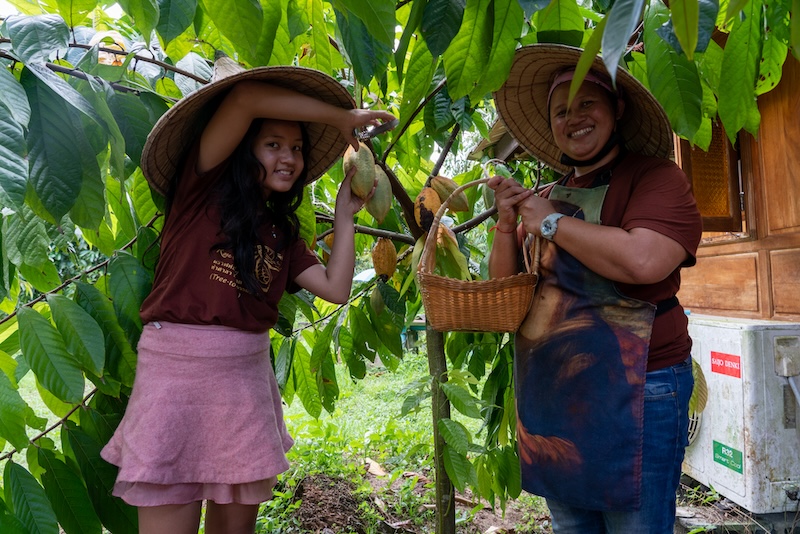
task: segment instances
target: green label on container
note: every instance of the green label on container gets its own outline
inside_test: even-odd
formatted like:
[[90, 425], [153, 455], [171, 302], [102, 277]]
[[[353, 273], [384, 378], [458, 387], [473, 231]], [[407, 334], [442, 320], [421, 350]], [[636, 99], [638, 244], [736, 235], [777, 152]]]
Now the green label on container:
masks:
[[740, 451], [713, 440], [713, 449], [714, 461], [721, 464], [738, 473], [743, 474], [743, 453]]

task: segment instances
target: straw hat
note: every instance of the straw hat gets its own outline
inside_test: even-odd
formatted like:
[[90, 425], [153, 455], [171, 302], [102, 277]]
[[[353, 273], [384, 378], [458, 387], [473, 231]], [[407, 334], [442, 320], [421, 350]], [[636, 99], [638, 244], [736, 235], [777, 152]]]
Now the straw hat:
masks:
[[[582, 52], [580, 48], [556, 44], [534, 44], [517, 49], [507, 81], [494, 95], [496, 106], [501, 120], [513, 137], [534, 157], [560, 172], [567, 172], [572, 169], [560, 162], [562, 152], [555, 143], [549, 124], [549, 113], [547, 107], [548, 91], [556, 73], [570, 67], [575, 67]], [[673, 147], [671, 126], [665, 112], [660, 104], [648, 90], [626, 70], [618, 69], [616, 77], [617, 88], [626, 102], [624, 114], [618, 121], [618, 129], [628, 150], [648, 156], [669, 157]], [[602, 60], [598, 55], [593, 62], [592, 70], [608, 75]]]
[[[333, 78], [319, 71], [303, 67], [285, 66], [261, 67], [245, 70], [228, 57], [224, 56], [216, 60], [212, 82], [183, 98], [159, 118], [148, 137], [142, 153], [141, 168], [152, 189], [162, 194], [166, 192], [169, 184], [176, 174], [186, 152], [199, 134], [226, 91], [239, 81], [250, 80], [266, 82], [291, 89], [339, 107], [350, 109], [355, 108], [355, 102], [346, 89]], [[314, 181], [327, 171], [343, 154], [348, 144], [337, 128], [330, 125], [312, 122], [306, 124], [311, 147], [307, 163], [308, 173], [307, 183]]]

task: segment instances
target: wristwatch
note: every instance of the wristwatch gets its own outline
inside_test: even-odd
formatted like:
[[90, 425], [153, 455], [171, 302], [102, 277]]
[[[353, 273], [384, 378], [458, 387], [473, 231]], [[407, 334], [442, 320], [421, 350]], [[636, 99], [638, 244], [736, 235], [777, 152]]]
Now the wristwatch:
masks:
[[558, 220], [565, 215], [561, 213], [551, 213], [545, 217], [542, 221], [540, 229], [541, 236], [550, 241], [553, 241], [555, 235], [558, 227]]

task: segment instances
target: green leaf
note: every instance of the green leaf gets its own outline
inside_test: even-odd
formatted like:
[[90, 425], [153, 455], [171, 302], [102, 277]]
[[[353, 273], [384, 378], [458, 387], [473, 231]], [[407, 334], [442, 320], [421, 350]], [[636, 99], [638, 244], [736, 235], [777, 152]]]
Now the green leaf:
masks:
[[545, 42], [565, 44], [578, 47], [582, 45], [585, 23], [576, 0], [553, 0], [547, 7], [536, 14], [536, 31], [535, 35], [538, 42]]
[[667, 17], [666, 9], [653, 5], [648, 9], [645, 22], [644, 40], [647, 51], [646, 57], [647, 75], [651, 91], [664, 108], [674, 131], [687, 139], [692, 139], [700, 126], [702, 118], [702, 87], [696, 65], [685, 57], [680, 55], [655, 32]]
[[4, 68], [0, 70], [0, 101], [6, 108], [3, 113], [10, 113], [13, 120], [23, 126], [27, 126], [30, 119], [30, 108], [26, 94], [22, 86], [12, 73]]
[[629, 39], [639, 23], [644, 5], [644, 0], [617, 0], [607, 16], [608, 20], [603, 36], [602, 45], [604, 63], [614, 83], [616, 79], [616, 72], [621, 59], [626, 50]]
[[568, 100], [570, 106], [585, 77], [591, 68], [595, 58], [600, 52], [602, 42], [602, 38], [608, 18], [603, 18], [598, 24], [589, 39], [578, 61], [573, 78], [570, 85]]
[[[281, 390], [285, 388], [291, 374], [291, 370], [293, 358], [293, 342], [292, 338], [283, 338], [277, 351], [274, 357], [274, 363], [276, 379]], [[276, 343], [273, 343], [272, 348], [274, 353]]]
[[156, 30], [163, 39], [165, 46], [186, 31], [190, 26], [193, 20], [197, 7], [197, 0], [158, 0], [159, 12], [159, 16]]
[[347, 366], [349, 374], [352, 379], [363, 379], [366, 375], [366, 362], [358, 355], [354, 349], [353, 337], [349, 330], [341, 328], [338, 334], [338, 343], [340, 351], [340, 356]]
[[734, 143], [738, 132], [744, 127], [757, 111], [757, 106], [754, 92], [761, 56], [762, 39], [761, 12], [762, 4], [760, 0], [751, 0], [747, 6], [745, 18], [735, 21], [724, 50], [720, 75], [720, 82], [718, 90], [718, 113], [729, 139]]
[[136, 26], [140, 31], [144, 39], [146, 45], [150, 44], [152, 33], [158, 24], [160, 14], [157, 0], [117, 0], [120, 6], [134, 21]]
[[66, 534], [100, 534], [102, 530], [100, 521], [94, 510], [87, 490], [81, 478], [51, 451], [39, 448], [39, 464], [45, 469], [42, 480], [45, 492], [49, 499], [60, 525]]
[[9, 512], [2, 503], [2, 499], [0, 499], [0, 532], [7, 534], [31, 534], [19, 519], [9, 513]]
[[46, 14], [47, 15], [26, 16], [10, 15], [5, 20], [5, 26], [12, 43], [13, 50], [20, 60], [27, 65], [36, 64], [44, 64], [53, 56], [64, 51], [68, 48], [69, 34], [69, 29], [62, 17], [58, 15]]
[[800, 0], [792, 0], [792, 14], [790, 18], [790, 39], [789, 43], [792, 53], [797, 60], [800, 61]]
[[68, 353], [63, 339], [57, 330], [51, 325], [49, 321], [30, 308], [24, 307], [18, 311], [18, 318], [20, 330], [20, 341], [22, 352], [40, 383], [48, 390], [61, 400], [70, 403], [77, 403], [82, 400], [84, 391], [84, 379], [80, 368], [77, 363]]
[[256, 65], [268, 65], [272, 55], [274, 44], [278, 37], [278, 30], [282, 21], [283, 13], [281, 2], [276, 0], [261, 0], [261, 4], [263, 16], [263, 22], [257, 47]]
[[304, 5], [309, 17], [311, 25], [311, 53], [306, 57], [307, 66], [314, 68], [323, 72], [331, 72], [333, 63], [331, 46], [324, 15], [324, 9], [322, 0], [302, 0], [300, 3]]
[[75, 302], [61, 295], [47, 295], [47, 301], [51, 309], [53, 318], [59, 331], [66, 342], [69, 352], [75, 356], [83, 368], [98, 376], [102, 375], [105, 359], [105, 350], [104, 333], [93, 317]]
[[79, 412], [80, 429], [90, 436], [98, 443], [107, 443], [111, 438], [115, 430], [118, 426], [122, 418], [122, 414], [109, 414], [103, 413], [97, 409], [90, 407], [84, 407]]
[[[27, 183], [28, 166], [25, 157], [27, 150], [22, 126], [12, 118], [5, 106], [0, 103], [0, 188], [16, 210], [21, 208], [25, 199]], [[5, 72], [5, 69], [0, 69], [0, 72]]]
[[725, 17], [725, 22], [729, 21], [738, 15], [745, 7], [748, 4], [749, 0], [729, 0], [728, 7]]
[[516, 41], [520, 36], [524, 22], [521, 8], [516, 0], [493, 0], [492, 5], [494, 12], [493, 34], [491, 50], [486, 69], [481, 75], [476, 87], [470, 93], [470, 101], [477, 102], [486, 95], [495, 91], [500, 88], [507, 78], [512, 64], [516, 46]]
[[292, 368], [296, 392], [300, 399], [307, 413], [316, 419], [321, 415], [322, 407], [320, 396], [315, 375], [311, 367], [311, 356], [302, 342], [295, 344], [295, 351]]
[[476, 481], [477, 477], [474, 468], [465, 455], [457, 452], [451, 447], [445, 445], [444, 452], [444, 461], [445, 469], [457, 491], [464, 491], [467, 485], [472, 484]]
[[338, 27], [341, 34], [343, 43], [357, 80], [364, 86], [369, 86], [370, 82], [376, 73], [384, 72], [391, 58], [392, 47], [373, 37], [364, 21], [351, 13], [336, 11], [335, 13]]
[[786, 60], [789, 49], [787, 43], [780, 40], [774, 32], [767, 32], [765, 41], [763, 43], [762, 53], [757, 80], [755, 93], [757, 96], [768, 92], [775, 88], [781, 80], [783, 66]]
[[449, 46], [454, 37], [459, 33], [465, 10], [466, 0], [428, 0], [422, 16], [421, 32], [429, 50], [434, 57], [442, 55]]
[[452, 99], [456, 100], [470, 93], [474, 88], [475, 82], [487, 67], [492, 45], [492, 30], [494, 19], [494, 13], [490, 10], [492, 0], [467, 0], [463, 23], [459, 31], [443, 54], [444, 65], [448, 81], [448, 90]]
[[45, 262], [37, 266], [33, 266], [26, 264], [19, 266], [19, 272], [23, 279], [29, 283], [37, 290], [44, 293], [52, 290], [61, 284], [61, 280], [57, 269], [53, 263], [49, 262]]
[[10, 500], [16, 515], [30, 532], [34, 532], [38, 534], [58, 534], [59, 530], [56, 517], [43, 488], [27, 470], [18, 464], [9, 460], [4, 469], [4, 482], [7, 498], [10, 494]]
[[[176, 67], [183, 71], [185, 71], [205, 79], [210, 79], [213, 73], [212, 68], [205, 59], [193, 52], [189, 52], [176, 63]], [[181, 74], [176, 73], [174, 80], [184, 96], [188, 95], [206, 85]]]
[[48, 253], [49, 241], [43, 221], [34, 215], [26, 205], [15, 216], [3, 218], [3, 233], [5, 253], [9, 261], [18, 266], [23, 264], [32, 265], [40, 265], [49, 261]]
[[689, 60], [693, 60], [694, 54], [697, 47], [699, 26], [700, 10], [698, 0], [672, 0], [669, 5], [673, 26], [673, 30], [686, 56]]
[[105, 335], [106, 357], [106, 368], [126, 386], [132, 386], [135, 374], [136, 356], [131, 344], [119, 323], [112, 304], [108, 297], [102, 293], [95, 287], [83, 282], [76, 282], [75, 301], [91, 315], [104, 331]]
[[[93, 171], [84, 173], [79, 195], [69, 213], [74, 223], [83, 229], [98, 231], [103, 220], [106, 208], [105, 185], [95, 162], [91, 162], [82, 157], [85, 164], [85, 168]], [[82, 156], [87, 153], [85, 151], [81, 151]], [[96, 168], [97, 172], [93, 172]]]
[[255, 64], [258, 56], [258, 42], [263, 23], [263, 14], [260, 3], [256, 0], [231, 0], [227, 1], [201, 0], [204, 12], [209, 16], [221, 33], [233, 43], [237, 50], [248, 63]]
[[300, 230], [299, 234], [301, 239], [306, 243], [312, 251], [316, 245], [316, 217], [311, 197], [311, 192], [306, 188], [303, 195], [302, 201], [295, 213], [299, 219], [300, 225]]
[[66, 22], [69, 27], [79, 26], [85, 20], [87, 15], [96, 8], [99, 0], [57, 0], [58, 10]]
[[412, 119], [412, 115], [426, 95], [436, 69], [436, 63], [424, 41], [418, 39], [414, 46], [403, 83], [402, 97], [400, 104], [400, 124], [394, 131], [394, 140], [401, 135], [405, 125]]
[[395, 42], [395, 28], [397, 24], [395, 13], [395, 0], [333, 0], [333, 4], [340, 11], [347, 11], [355, 15], [365, 26], [366, 32], [374, 37], [377, 42], [383, 45], [385, 49], [391, 50]]
[[351, 306], [349, 310], [350, 331], [353, 336], [353, 346], [356, 353], [371, 361], [375, 361], [375, 355], [381, 345], [375, 330], [364, 312], [359, 308], [355, 306]]
[[440, 386], [453, 406], [457, 410], [466, 416], [477, 419], [481, 419], [479, 404], [478, 400], [473, 397], [468, 390], [463, 387], [447, 382], [440, 384]]
[[31, 409], [25, 402], [20, 395], [17, 389], [12, 383], [5, 373], [0, 373], [0, 436], [6, 440], [17, 450], [24, 450], [29, 444], [29, 439], [26, 433], [26, 419], [31, 413]]
[[472, 442], [468, 431], [464, 425], [458, 422], [448, 418], [438, 419], [437, 425], [440, 433], [449, 447], [450, 447], [460, 454], [466, 455]]
[[[423, 14], [427, 1], [412, 2], [411, 12], [405, 25], [400, 39], [394, 53], [396, 69], [399, 84], [402, 84], [404, 79], [404, 68], [407, 52], [412, 38], [422, 21]], [[424, 42], [422, 39], [417, 42]]]
[[132, 347], [136, 345], [143, 326], [139, 314], [139, 310], [144, 299], [149, 294], [152, 284], [151, 275], [134, 256], [125, 252], [121, 252], [109, 262], [109, 273], [111, 277], [110, 290], [113, 304], [121, 326], [128, 335]]
[[[102, 119], [104, 127], [109, 136], [111, 151], [110, 161], [111, 173], [120, 179], [124, 178], [125, 140], [108, 103], [113, 99], [114, 91], [110, 84], [104, 80], [99, 81], [89, 76], [87, 85], [91, 89], [86, 99], [91, 102], [98, 114]], [[96, 165], [94, 161], [89, 162], [85, 154], [90, 152], [82, 147], [81, 152], [84, 156], [84, 168], [90, 173]], [[99, 179], [99, 171], [96, 175]]]
[[106, 179], [106, 195], [109, 211], [113, 216], [116, 221], [116, 239], [118, 243], [126, 243], [133, 239], [137, 234], [137, 230], [129, 200], [128, 191], [125, 189], [120, 181], [112, 179]]
[[73, 423], [68, 421], [64, 429], [79, 466], [85, 482], [89, 495], [103, 525], [111, 532], [115, 534], [136, 534], [138, 530], [138, 522], [136, 509], [128, 505], [118, 498], [111, 496], [118, 469], [104, 461], [100, 456], [101, 445], [80, 429]]
[[109, 98], [109, 106], [123, 136], [127, 154], [137, 167], [140, 163], [142, 150], [147, 137], [159, 115], [158, 110], [149, 109], [141, 98], [128, 94], [117, 93]]
[[28, 93], [30, 101], [30, 93], [24, 81], [26, 71], [30, 72], [49, 89], [61, 107], [65, 103], [90, 119], [95, 123], [107, 130], [107, 126], [98, 114], [90, 102], [74, 88], [59, 76], [43, 65], [35, 64], [27, 64], [22, 76], [21, 80]]
[[503, 458], [504, 462], [507, 466], [507, 473], [506, 488], [508, 497], [515, 499], [521, 494], [522, 488], [520, 463], [516, 448], [512, 446], [503, 447]]
[[[286, 17], [281, 17], [280, 22], [276, 29], [274, 38], [271, 44], [272, 48], [271, 56], [269, 59], [269, 65], [284, 65], [291, 64], [294, 58], [296, 48], [293, 42], [293, 38], [291, 34], [289, 23], [290, 20], [288, 10], [289, 0], [280, 0], [281, 13], [287, 13]], [[273, 4], [278, 5], [278, 0], [275, 0]], [[274, 0], [267, 0], [272, 4]], [[265, 11], [265, 17], [269, 16]]]
[[529, 19], [537, 12], [546, 8], [550, 4], [550, 0], [517, 0], [518, 4], [520, 5], [524, 12], [525, 17]]

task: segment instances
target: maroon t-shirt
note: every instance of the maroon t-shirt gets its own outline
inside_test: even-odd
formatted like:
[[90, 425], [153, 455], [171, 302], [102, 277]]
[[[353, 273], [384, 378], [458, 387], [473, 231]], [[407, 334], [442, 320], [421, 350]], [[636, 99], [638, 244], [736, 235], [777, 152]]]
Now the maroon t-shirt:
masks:
[[300, 273], [320, 261], [301, 239], [279, 250], [281, 234], [267, 223], [260, 230], [260, 243], [256, 248], [256, 275], [262, 289], [261, 299], [257, 298], [246, 290], [237, 276], [231, 251], [219, 249], [216, 245], [225, 240], [220, 231], [220, 213], [213, 196], [214, 185], [224, 172], [227, 161], [199, 176], [196, 171], [197, 151], [196, 146], [186, 160], [176, 194], [161, 237], [161, 255], [156, 270], [153, 288], [141, 307], [140, 314], [143, 322], [162, 321], [187, 324], [224, 325], [247, 331], [264, 332], [274, 326], [278, 318], [278, 303], [285, 290]]
[[[685, 173], [670, 160], [629, 153], [622, 157], [616, 165], [612, 163], [585, 175], [569, 178], [567, 187], [592, 187], [596, 177], [611, 168], [611, 178], [601, 213], [601, 224], [630, 230], [638, 227], [653, 230], [674, 240], [684, 247], [688, 256], [681, 266], [689, 267], [696, 263], [696, 252], [702, 235], [702, 220]], [[690, 353], [692, 342], [687, 330], [688, 320], [680, 304], [655, 318], [651, 337], [647, 371], [664, 368], [683, 361]], [[675, 296], [680, 286], [680, 266], [660, 283], [638, 285], [615, 283], [619, 292], [626, 296], [656, 304]]]

